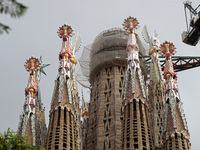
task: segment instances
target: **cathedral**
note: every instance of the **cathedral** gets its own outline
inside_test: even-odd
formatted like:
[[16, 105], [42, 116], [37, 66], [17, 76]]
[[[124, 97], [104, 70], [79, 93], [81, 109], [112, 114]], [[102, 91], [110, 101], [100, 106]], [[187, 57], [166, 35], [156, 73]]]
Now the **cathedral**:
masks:
[[41, 58], [32, 57], [26, 61], [25, 67], [29, 74], [29, 78], [27, 86], [25, 89], [25, 100], [18, 128], [18, 132], [21, 136], [28, 135], [26, 141], [39, 149], [44, 148], [47, 150], [150, 150], [191, 150], [190, 136], [178, 89], [177, 76], [176, 71], [190, 64], [181, 64], [174, 63], [176, 50], [175, 45], [171, 42], [165, 41], [161, 44], [156, 33], [153, 37], [149, 35], [146, 26], [142, 29], [142, 35], [144, 40], [148, 46], [148, 50], [136, 32], [139, 27], [139, 21], [133, 17], [129, 17], [123, 21], [123, 29], [119, 28], [114, 28], [101, 32], [90, 46], [90, 52], [84, 55], [83, 60], [79, 60], [80, 67], [89, 85], [90, 93], [90, 99], [88, 103], [85, 99], [83, 88], [79, 97], [77, 82], [86, 87], [86, 85], [80, 81], [75, 72], [75, 67], [78, 62], [76, 58], [76, 52], [80, 49], [81, 43], [81, 36], [77, 33], [75, 43], [73, 46], [70, 38], [75, 34], [71, 26], [65, 24], [58, 29], [58, 35], [62, 40], [62, 45], [59, 54], [59, 61], [58, 74], [55, 80], [54, 90], [50, 102], [51, 106], [49, 112], [49, 124], [47, 129], [45, 122], [44, 108], [42, 104], [40, 87], [39, 85], [41, 73], [45, 74], [44, 69], [50, 64], [43, 64]]

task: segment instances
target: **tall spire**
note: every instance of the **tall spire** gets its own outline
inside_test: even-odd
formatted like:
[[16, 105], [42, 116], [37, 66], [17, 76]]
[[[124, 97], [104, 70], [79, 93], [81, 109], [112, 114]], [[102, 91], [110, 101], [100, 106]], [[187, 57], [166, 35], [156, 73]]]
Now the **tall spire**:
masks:
[[[59, 63], [60, 61], [58, 72], [58, 76], [56, 82], [55, 80], [55, 85], [51, 103], [50, 116], [47, 141], [46, 149], [79, 149], [81, 141], [80, 136], [81, 131], [80, 126], [80, 114], [79, 103], [78, 92], [76, 82], [76, 77], [74, 71], [74, 66], [77, 62], [75, 57], [75, 53], [79, 49], [73, 48], [69, 42], [69, 37], [73, 36], [73, 29], [68, 25], [64, 24], [63, 26], [59, 28], [58, 32], [58, 36], [62, 39], [62, 45], [61, 50], [59, 54]], [[80, 47], [80, 39], [79, 44], [78, 48]]]
[[149, 118], [148, 105], [146, 98], [145, 82], [141, 71], [139, 57], [139, 47], [137, 43], [134, 31], [134, 29], [137, 29], [139, 23], [136, 18], [130, 17], [124, 21], [124, 27], [127, 32], [129, 32], [129, 35], [127, 47], [128, 60], [127, 64], [127, 68], [125, 84], [125, 98], [123, 103], [124, 105], [124, 110], [122, 130], [122, 149], [147, 149], [149, 150], [154, 148], [152, 137], [151, 126]]
[[25, 66], [26, 70], [30, 73], [28, 84], [25, 90], [26, 102], [25, 100], [24, 108], [24, 112], [26, 117], [24, 119], [24, 124], [22, 132], [23, 137], [25, 135], [32, 136], [31, 143], [29, 143], [35, 146], [36, 144], [36, 138], [35, 131], [36, 133], [35, 126], [35, 104], [36, 96], [38, 92], [38, 81], [36, 81], [36, 77], [35, 75], [37, 68], [38, 70], [41, 65], [40, 62], [37, 58], [32, 57], [26, 62]]
[[[125, 89], [125, 97], [131, 100], [132, 98], [131, 96], [135, 95], [135, 97], [139, 98], [139, 96], [143, 97], [144, 98], [146, 97], [145, 88], [144, 82], [140, 67], [139, 56], [139, 47], [136, 41], [136, 37], [134, 31], [135, 28], [136, 30], [139, 26], [139, 23], [137, 19], [132, 17], [130, 17], [125, 20], [123, 25], [125, 30], [130, 33], [129, 35], [127, 47], [128, 60], [126, 76]], [[127, 93], [130, 91], [127, 91], [128, 81], [130, 81], [131, 86], [132, 87], [128, 89], [131, 90], [131, 93]], [[139, 78], [139, 82], [136, 78], [137, 75]], [[137, 87], [137, 91], [136, 89]], [[136, 74], [137, 73], [139, 74]]]
[[30, 138], [27, 138], [27, 142], [32, 145], [36, 146], [39, 148], [44, 148], [45, 141], [47, 132], [46, 129], [45, 119], [44, 110], [42, 107], [39, 85], [41, 71], [46, 65], [40, 64], [43, 62], [42, 61], [32, 56], [31, 58], [26, 61], [25, 66], [26, 69], [29, 73], [30, 74], [27, 86], [25, 89], [25, 95], [26, 97], [24, 105], [24, 110], [21, 116], [20, 117], [20, 121], [18, 129], [18, 133], [23, 136], [26, 135], [26, 136], [30, 136]]
[[69, 44], [69, 37], [73, 36], [74, 35], [73, 30], [71, 27], [71, 26], [64, 24], [63, 26], [59, 28], [58, 32], [58, 36], [61, 38], [62, 38], [63, 41], [61, 50], [59, 54], [59, 59], [60, 63], [59, 70], [59, 75], [61, 75], [61, 74], [65, 76], [67, 77], [65, 78], [70, 78], [70, 74], [71, 66], [70, 62], [74, 64], [77, 64], [76, 58], [74, 57], [73, 56], [72, 49]]
[[150, 37], [148, 33], [147, 28], [148, 27], [144, 26], [142, 33], [144, 39], [146, 43], [148, 43], [150, 48], [149, 50], [149, 54], [151, 57], [152, 62], [151, 63], [149, 68], [150, 77], [149, 81], [148, 90], [149, 107], [151, 114], [151, 121], [153, 125], [153, 132], [154, 142], [156, 149], [158, 149], [162, 148], [163, 144], [163, 136], [164, 128], [163, 130], [164, 118], [164, 113], [165, 93], [165, 85], [162, 71], [159, 58], [159, 54], [160, 48], [159, 50], [160, 45], [160, 42], [158, 38], [158, 34], [156, 32], [155, 35]]
[[[32, 57], [28, 60], [27, 61], [25, 65], [26, 70], [30, 73], [29, 80], [28, 84], [25, 90], [26, 94], [26, 96], [30, 96], [32, 103], [34, 98], [35, 100], [38, 90], [38, 81], [36, 79], [36, 70], [40, 68], [41, 65], [39, 60], [36, 58]], [[28, 106], [27, 108], [31, 113], [33, 109], [32, 107], [31, 112]]]
[[171, 56], [176, 52], [175, 50], [175, 46], [171, 43], [166, 41], [160, 46], [161, 52], [164, 55], [166, 59], [166, 65], [164, 69], [164, 78], [166, 82], [166, 94], [165, 115], [165, 123], [164, 127], [165, 137], [165, 147], [167, 150], [171, 148], [174, 149], [190, 149], [189, 137], [189, 133], [186, 121], [184, 111], [183, 113], [182, 103], [180, 100], [180, 98], [177, 85], [177, 75], [174, 71], [173, 65], [172, 63]]

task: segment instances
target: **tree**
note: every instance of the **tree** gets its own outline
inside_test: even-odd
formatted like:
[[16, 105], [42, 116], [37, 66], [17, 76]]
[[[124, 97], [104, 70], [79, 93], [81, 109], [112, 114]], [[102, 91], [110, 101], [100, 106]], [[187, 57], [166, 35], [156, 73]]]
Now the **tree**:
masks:
[[14, 132], [12, 130], [11, 132], [9, 128], [8, 129], [8, 130], [2, 134], [0, 132], [0, 150], [37, 150], [37, 148], [26, 143], [26, 138], [28, 137], [24, 136], [20, 136]]
[[[13, 18], [15, 18], [20, 17], [24, 15], [28, 7], [23, 5], [23, 4], [20, 3], [15, 0], [0, 0], [0, 14], [8, 14]], [[0, 23], [0, 34], [3, 34], [4, 32], [9, 33], [10, 28], [9, 26], [2, 23]]]

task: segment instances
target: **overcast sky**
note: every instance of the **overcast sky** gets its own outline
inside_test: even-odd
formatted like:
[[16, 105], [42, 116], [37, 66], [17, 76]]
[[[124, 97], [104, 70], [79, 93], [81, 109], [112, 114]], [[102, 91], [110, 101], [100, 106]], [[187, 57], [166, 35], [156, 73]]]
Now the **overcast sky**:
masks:
[[[154, 30], [158, 31], [161, 44], [165, 41], [173, 42], [177, 49], [176, 56], [200, 56], [200, 43], [195, 47], [189, 46], [181, 42], [181, 34], [186, 28], [183, 4], [182, 0], [126, 0], [56, 0], [23, 0], [23, 4], [29, 7], [27, 12], [22, 18], [16, 19], [12, 19], [7, 15], [0, 15], [0, 22], [9, 25], [12, 29], [9, 34], [0, 35], [0, 109], [0, 132], [6, 131], [8, 127], [16, 131], [18, 126], [19, 116], [22, 112], [25, 99], [24, 90], [27, 85], [29, 74], [24, 67], [25, 63], [32, 55], [39, 58], [42, 54], [43, 59], [43, 63], [48, 63], [52, 65], [45, 69], [47, 76], [42, 75], [40, 86], [43, 104], [46, 109], [46, 122], [48, 127], [48, 116], [54, 84], [58, 71], [58, 55], [61, 49], [62, 40], [57, 36], [57, 29], [65, 23], [71, 25], [75, 32], [79, 32], [82, 37], [82, 46], [76, 58], [79, 58], [84, 46], [92, 43], [94, 39], [100, 32], [114, 27], [118, 27], [122, 28], [122, 24], [125, 18], [132, 16], [136, 17], [140, 23], [140, 27], [136, 32], [144, 43], [141, 34], [142, 27], [146, 25], [150, 34], [154, 34]], [[193, 69], [178, 73], [178, 82], [179, 90], [191, 137], [192, 149], [199, 150], [200, 140], [199, 136], [200, 134], [199, 126], [200, 127], [200, 68]], [[196, 0], [192, 3], [195, 8], [200, 3]]]

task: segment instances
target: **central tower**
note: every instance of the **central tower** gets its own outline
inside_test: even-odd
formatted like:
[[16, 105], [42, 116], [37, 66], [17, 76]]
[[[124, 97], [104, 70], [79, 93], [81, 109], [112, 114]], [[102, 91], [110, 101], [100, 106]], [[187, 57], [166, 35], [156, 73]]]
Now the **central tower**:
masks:
[[91, 48], [92, 49], [91, 54], [90, 71], [91, 94], [91, 99], [89, 107], [89, 120], [88, 124], [87, 145], [87, 150], [102, 149], [110, 149], [114, 150], [116, 149], [120, 149], [121, 143], [121, 119], [120, 121], [121, 113], [122, 99], [124, 87], [124, 77], [126, 65], [126, 54], [125, 52], [128, 35], [123, 30], [118, 28], [114, 28], [103, 32], [98, 35], [94, 41]]
[[[122, 99], [124, 95], [125, 74], [126, 70], [127, 62], [127, 56], [126, 49], [128, 37], [128, 33], [119, 28], [112, 28], [114, 29], [107, 30], [99, 34], [94, 41], [91, 47], [90, 73], [91, 93], [91, 98], [89, 108], [88, 133], [87, 131], [87, 150], [102, 149], [113, 149], [111, 150], [121, 149], [121, 143], [122, 145], [121, 136], [121, 131], [123, 118], [122, 103]], [[136, 34], [136, 38], [139, 44], [141, 54], [143, 49], [143, 47], [137, 35]]]

